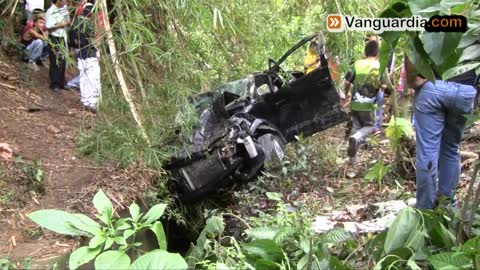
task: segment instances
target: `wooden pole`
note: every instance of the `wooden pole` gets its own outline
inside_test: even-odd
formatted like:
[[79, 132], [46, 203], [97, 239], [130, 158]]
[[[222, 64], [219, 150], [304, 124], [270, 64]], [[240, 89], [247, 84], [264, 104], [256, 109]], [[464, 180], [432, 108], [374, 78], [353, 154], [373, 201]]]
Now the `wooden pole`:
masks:
[[105, 28], [105, 32], [107, 36], [107, 41], [109, 48], [115, 72], [117, 76], [123, 94], [129, 106], [130, 110], [143, 138], [145, 139], [148, 145], [152, 145], [146, 133], [141, 120], [139, 116], [131, 95], [129, 91], [124, 77], [118, 61], [116, 49], [111, 28], [108, 17], [108, 11], [106, 3], [106, 0], [102, 0], [101, 9], [103, 13], [103, 20]]

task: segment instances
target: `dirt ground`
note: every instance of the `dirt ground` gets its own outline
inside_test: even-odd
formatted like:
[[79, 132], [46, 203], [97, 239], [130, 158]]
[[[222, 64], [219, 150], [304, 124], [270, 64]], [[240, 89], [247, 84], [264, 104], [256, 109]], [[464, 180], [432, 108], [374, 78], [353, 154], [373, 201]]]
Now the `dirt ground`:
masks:
[[[76, 154], [76, 138], [81, 129], [86, 132], [93, 127], [95, 118], [99, 116], [83, 110], [80, 105], [80, 94], [75, 91], [63, 91], [57, 95], [48, 89], [48, 67], [40, 67], [40, 71], [34, 72], [23, 64], [0, 54], [0, 142], [7, 142], [14, 150], [14, 159], [9, 162], [0, 161], [0, 258], [7, 258], [14, 263], [28, 257], [32, 257], [32, 268], [45, 268], [65, 254], [71, 251], [76, 244], [73, 238], [63, 237], [39, 228], [25, 216], [28, 212], [40, 209], [60, 209], [92, 213], [91, 199], [98, 188], [102, 187], [118, 208], [122, 208], [130, 203], [134, 196], [147, 188], [155, 173], [128, 168], [123, 170], [105, 166], [100, 167]], [[129, 194], [116, 192], [118, 182], [127, 183]], [[73, 77], [72, 71], [67, 71], [67, 79]]]

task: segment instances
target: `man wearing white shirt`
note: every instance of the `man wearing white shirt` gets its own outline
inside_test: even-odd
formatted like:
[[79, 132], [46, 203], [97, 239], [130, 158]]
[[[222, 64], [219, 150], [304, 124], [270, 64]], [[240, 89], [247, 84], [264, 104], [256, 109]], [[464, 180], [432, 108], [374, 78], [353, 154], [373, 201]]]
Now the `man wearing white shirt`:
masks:
[[67, 32], [66, 28], [69, 26], [70, 22], [68, 11], [65, 7], [65, 0], [52, 0], [52, 5], [47, 11], [45, 16], [46, 20], [46, 26], [50, 34], [49, 37], [50, 42], [49, 45], [49, 52], [50, 68], [49, 72], [50, 84], [50, 88], [55, 92], [60, 92], [61, 89], [64, 89], [65, 83], [65, 74], [66, 64], [65, 57], [68, 52], [67, 43]]
[[26, 0], [25, 5], [25, 9], [27, 16], [27, 20], [31, 20], [32, 18], [32, 16], [33, 10], [38, 9], [45, 10], [44, 1], [45, 0]]

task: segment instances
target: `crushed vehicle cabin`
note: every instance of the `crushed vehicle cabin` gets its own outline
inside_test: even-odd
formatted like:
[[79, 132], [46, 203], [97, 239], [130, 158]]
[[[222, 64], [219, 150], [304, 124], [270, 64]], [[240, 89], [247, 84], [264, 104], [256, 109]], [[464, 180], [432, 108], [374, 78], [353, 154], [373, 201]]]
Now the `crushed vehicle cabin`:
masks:
[[[288, 51], [277, 61], [269, 59], [269, 70], [262, 72], [253, 73], [242, 79], [225, 84], [213, 91], [199, 94], [191, 98], [191, 103], [198, 115], [198, 123], [193, 132], [186, 137], [183, 133], [184, 142], [188, 147], [187, 151], [178, 153], [168, 162], [166, 167], [171, 173], [176, 191], [183, 201], [194, 201], [229, 184], [253, 179], [263, 167], [265, 162], [283, 159], [285, 145], [293, 141], [297, 135], [309, 136], [348, 120], [347, 114], [341, 109], [339, 96], [332, 81], [323, 48], [323, 40], [320, 34], [314, 34], [303, 39]], [[301, 71], [284, 71], [280, 66], [293, 52], [318, 36], [320, 58], [322, 63], [321, 67], [306, 75]]]

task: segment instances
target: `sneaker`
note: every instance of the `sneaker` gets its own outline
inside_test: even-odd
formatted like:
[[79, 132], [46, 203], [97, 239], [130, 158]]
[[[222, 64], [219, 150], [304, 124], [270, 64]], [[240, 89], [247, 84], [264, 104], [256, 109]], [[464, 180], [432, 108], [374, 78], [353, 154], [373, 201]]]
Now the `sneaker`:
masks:
[[376, 129], [372, 132], [372, 136], [375, 136], [383, 134], [382, 133], [380, 129]]
[[350, 157], [348, 158], [348, 162], [350, 165], [354, 165], [356, 163], [357, 159], [357, 158], [355, 155], [354, 157]]
[[97, 113], [97, 110], [95, 106], [92, 106], [84, 105], [82, 106], [84, 110], [95, 114]]
[[60, 93], [61, 93], [62, 89], [61, 89], [57, 87], [49, 88], [52, 89], [50, 90], [57, 94]]
[[28, 66], [30, 68], [35, 71], [39, 71], [40, 70], [37, 64], [33, 61], [29, 61]]
[[359, 144], [355, 137], [350, 137], [349, 140], [349, 145], [347, 151], [347, 153], [349, 157], [355, 157], [357, 153], [359, 146]]
[[64, 89], [73, 91], [77, 91], [77, 93], [80, 89], [78, 85], [74, 85], [74, 84], [67, 83], [64, 88]]

